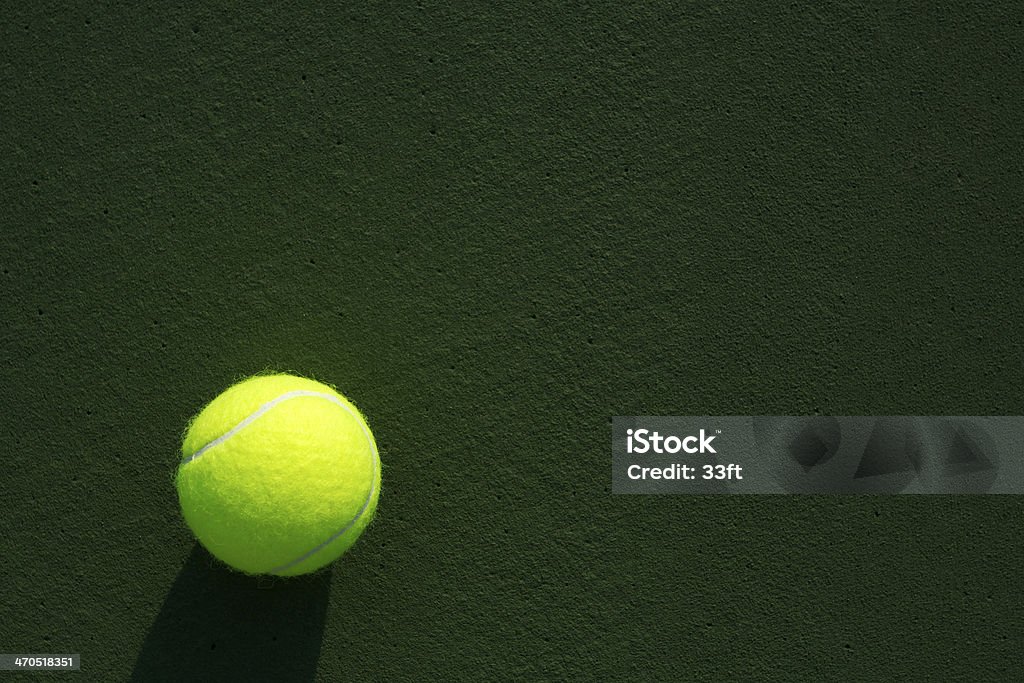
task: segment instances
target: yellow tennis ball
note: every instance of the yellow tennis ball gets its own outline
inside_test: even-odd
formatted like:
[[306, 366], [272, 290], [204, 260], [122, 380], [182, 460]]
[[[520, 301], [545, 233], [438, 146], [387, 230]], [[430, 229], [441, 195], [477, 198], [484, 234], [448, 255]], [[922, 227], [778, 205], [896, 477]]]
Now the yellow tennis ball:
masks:
[[176, 482], [183, 517], [199, 541], [214, 556], [243, 573], [289, 576], [309, 573], [337, 559], [358, 539], [375, 512], [380, 489], [381, 466], [376, 445], [368, 424], [353, 404], [331, 387], [312, 380], [284, 374], [251, 377], [229, 388], [205, 407], [191, 422], [184, 438]]

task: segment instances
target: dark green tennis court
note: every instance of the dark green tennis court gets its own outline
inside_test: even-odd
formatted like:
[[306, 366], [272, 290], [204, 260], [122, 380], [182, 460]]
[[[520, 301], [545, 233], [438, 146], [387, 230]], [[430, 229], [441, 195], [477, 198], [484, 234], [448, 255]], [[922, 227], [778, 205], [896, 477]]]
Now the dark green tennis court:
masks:
[[[1024, 413], [1024, 28], [1019, 4], [704, 3], [459, 5], [450, 3], [228, 4], [215, 10], [163, 4], [113, 6], [7, 2], [0, 29], [0, 653], [81, 653], [80, 672], [5, 673], [11, 680], [182, 681], [219, 680], [1018, 680], [1023, 672], [1022, 505], [1018, 496], [612, 496], [609, 466], [613, 415], [1018, 415]], [[173, 479], [188, 418], [235, 380], [265, 370], [291, 371], [337, 385], [367, 416], [379, 447], [384, 476], [376, 518], [355, 546], [328, 570], [293, 580], [252, 578], [226, 570], [197, 545], [181, 519]]]

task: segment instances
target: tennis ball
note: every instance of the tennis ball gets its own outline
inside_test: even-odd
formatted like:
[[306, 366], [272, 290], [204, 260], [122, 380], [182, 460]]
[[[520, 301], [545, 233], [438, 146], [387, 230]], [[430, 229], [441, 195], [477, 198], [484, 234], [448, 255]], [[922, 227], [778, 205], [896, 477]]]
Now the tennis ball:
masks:
[[297, 376], [278, 374], [252, 377], [229, 388], [207, 405], [189, 424], [182, 444], [182, 458], [175, 479], [183, 517], [201, 544], [213, 555], [233, 568], [249, 574], [297, 575], [311, 572], [337, 559], [355, 542], [373, 517], [379, 495], [381, 470], [377, 447], [368, 425], [353, 404], [329, 386]]

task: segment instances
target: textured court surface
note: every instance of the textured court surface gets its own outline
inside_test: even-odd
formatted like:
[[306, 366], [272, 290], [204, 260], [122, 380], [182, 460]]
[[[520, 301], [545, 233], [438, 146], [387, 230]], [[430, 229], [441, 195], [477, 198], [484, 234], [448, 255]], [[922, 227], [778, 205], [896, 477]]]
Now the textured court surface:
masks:
[[[7, 3], [0, 26], [0, 652], [82, 652], [83, 680], [274, 680], [687, 679], [1014, 679], [1022, 674], [1024, 536], [1020, 498], [631, 498], [610, 496], [610, 416], [638, 414], [1024, 415], [1024, 164], [1024, 29], [1018, 3], [976, 3], [955, 10], [916, 2], [888, 11], [817, 2], [751, 10], [720, 3], [630, 10], [618, 2], [558, 9], [551, 3], [470, 9], [422, 1], [398, 10], [352, 2], [315, 10], [293, 2], [262, 9], [81, 8], [52, 3]], [[190, 415], [236, 378], [271, 367], [335, 382], [371, 419], [385, 468], [378, 518], [344, 561], [310, 579], [264, 585], [212, 566], [181, 524], [171, 480], [181, 431]]]

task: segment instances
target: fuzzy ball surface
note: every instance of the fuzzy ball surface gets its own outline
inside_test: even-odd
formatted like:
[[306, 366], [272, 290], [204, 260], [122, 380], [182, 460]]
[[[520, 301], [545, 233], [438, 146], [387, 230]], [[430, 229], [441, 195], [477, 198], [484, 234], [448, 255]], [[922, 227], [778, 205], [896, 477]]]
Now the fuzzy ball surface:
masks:
[[284, 374], [251, 377], [227, 389], [204, 408], [189, 425], [182, 444], [182, 457], [175, 479], [183, 517], [200, 543], [213, 555], [230, 566], [245, 573], [290, 576], [313, 572], [338, 558], [357, 540], [374, 515], [380, 490], [381, 468], [377, 447], [365, 419], [351, 402], [331, 387], [310, 379]]

